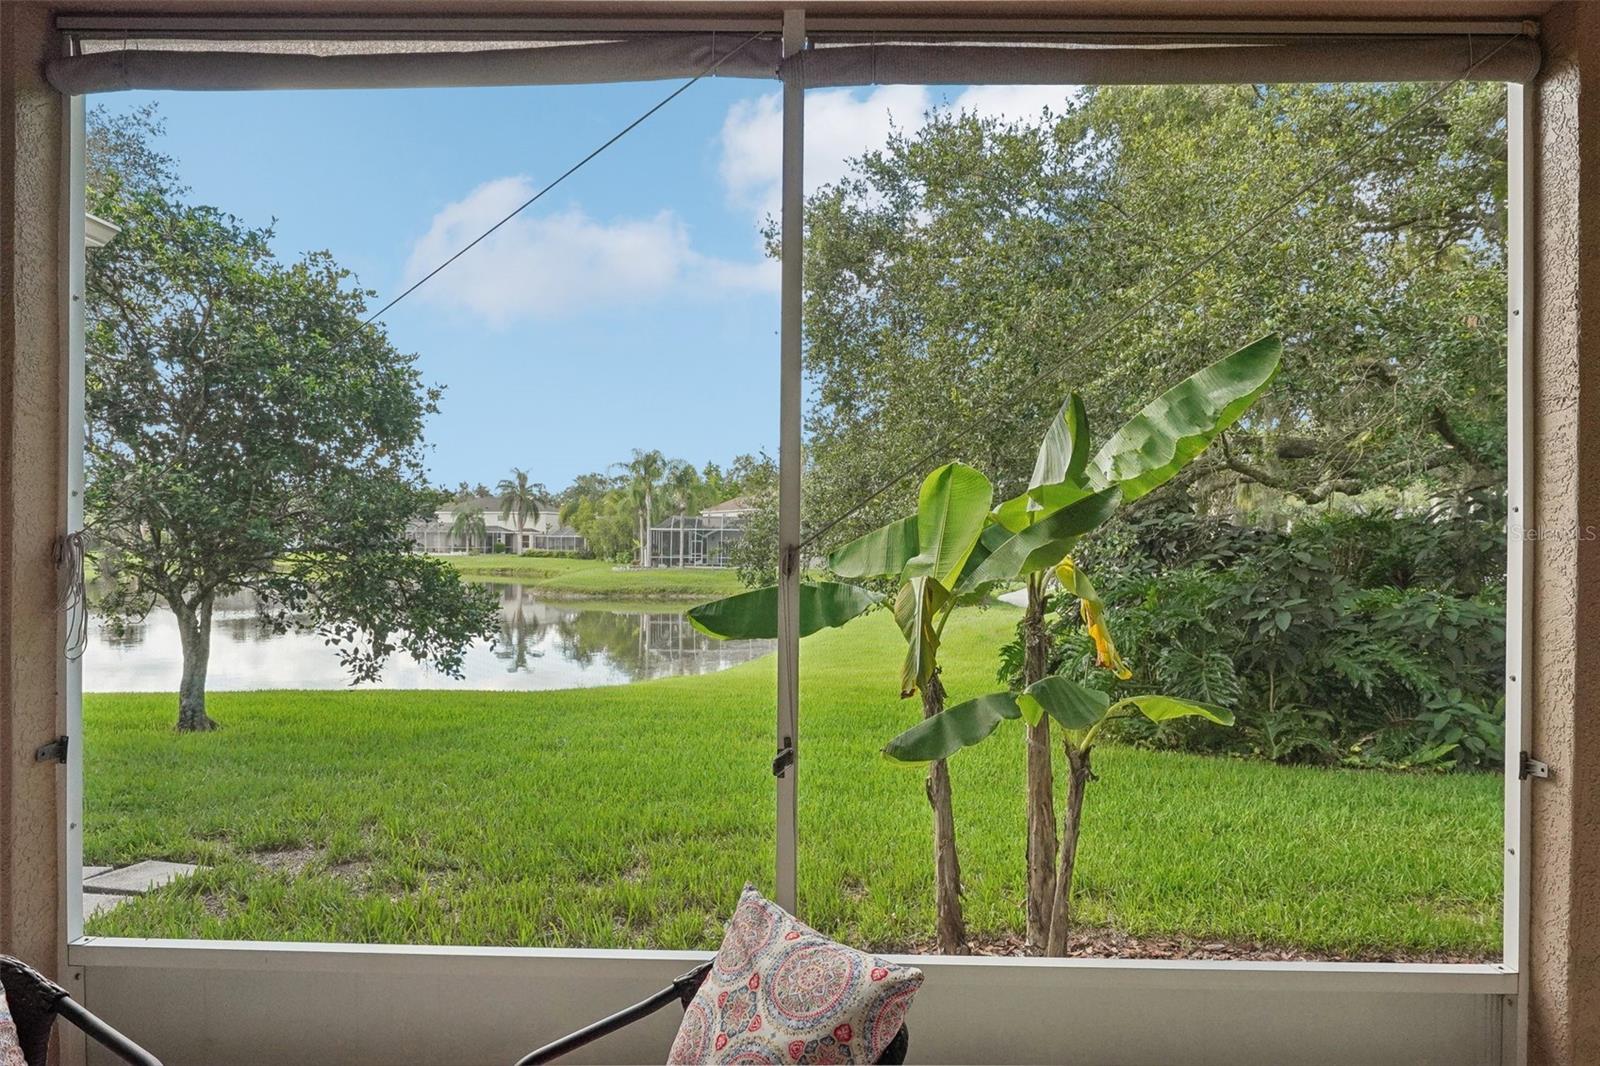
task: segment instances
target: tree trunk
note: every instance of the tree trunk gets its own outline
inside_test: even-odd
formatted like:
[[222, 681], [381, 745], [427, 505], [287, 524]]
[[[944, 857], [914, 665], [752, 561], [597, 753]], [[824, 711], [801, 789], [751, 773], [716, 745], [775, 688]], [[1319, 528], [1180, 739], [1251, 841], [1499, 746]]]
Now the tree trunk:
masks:
[[213, 600], [208, 596], [193, 608], [180, 602], [172, 607], [177, 619], [183, 658], [179, 692], [177, 730], [181, 732], [198, 732], [215, 730], [218, 726], [206, 713], [206, 679], [208, 670]]
[[1080, 751], [1067, 742], [1066, 749], [1069, 771], [1068, 797], [1059, 852], [1059, 867], [1055, 881], [1046, 954], [1058, 957], [1066, 955], [1070, 930], [1070, 899], [1086, 783], [1092, 779], [1089, 750]]
[[[950, 778], [945, 760], [939, 759], [930, 764], [925, 784], [926, 795], [932, 809], [935, 870], [936, 929], [939, 951], [944, 954], [967, 954], [967, 946], [960, 894], [960, 876], [953, 813]], [[937, 670], [922, 688], [923, 717], [930, 718], [943, 711], [945, 694]]]
[[653, 559], [653, 552], [650, 542], [650, 530], [653, 519], [653, 493], [647, 484], [645, 492], [643, 522], [645, 538], [643, 552], [643, 565], [647, 567], [651, 566]]
[[[1047, 944], [1055, 887], [1058, 842], [1053, 802], [1053, 769], [1048, 716], [1043, 716], [1036, 725], [1028, 727], [1026, 747], [1027, 880], [1027, 945], [1042, 951]], [[1044, 581], [1036, 577], [1028, 583], [1028, 602], [1024, 620], [1025, 657], [1023, 675], [1024, 687], [1040, 681], [1047, 675], [1049, 665], [1050, 635], [1044, 621], [1046, 598]]]

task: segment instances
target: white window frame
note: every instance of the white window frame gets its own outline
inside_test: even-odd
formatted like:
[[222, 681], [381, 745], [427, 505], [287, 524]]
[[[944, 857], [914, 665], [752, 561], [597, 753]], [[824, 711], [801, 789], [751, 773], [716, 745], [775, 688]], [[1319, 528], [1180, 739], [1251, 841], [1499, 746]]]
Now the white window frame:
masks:
[[[1220, 962], [1086, 959], [912, 957], [936, 985], [967, 995], [1005, 995], [1041, 1018], [1060, 1008], [1061, 995], [1178, 996], [1306, 996], [1287, 1026], [1298, 1027], [1315, 1017], [1319, 1000], [1363, 996], [1373, 1009], [1420, 996], [1469, 997], [1490, 1004], [1479, 1035], [1495, 1048], [1481, 1062], [1523, 1063], [1527, 1053], [1527, 996], [1529, 784], [1518, 772], [1531, 735], [1531, 709], [1527, 705], [1531, 601], [1530, 562], [1523, 531], [1533, 527], [1527, 490], [1528, 380], [1532, 334], [1530, 233], [1532, 92], [1522, 85], [1508, 85], [1508, 486], [1503, 943], [1501, 963], [1447, 965], [1409, 964]], [[350, 972], [449, 982], [462, 977], [474, 988], [534, 975], [573, 984], [580, 1005], [589, 994], [606, 995], [605, 1004], [628, 1002], [628, 990], [649, 991], [648, 974], [671, 974], [706, 953], [309, 943], [189, 941], [84, 936], [81, 900], [83, 780], [82, 663], [72, 659], [66, 668], [67, 753], [65, 839], [69, 967], [84, 976], [83, 996], [89, 1004], [117, 1004], [198, 973], [209, 983], [231, 973], [241, 989], [288, 974], [329, 998], [328, 1009], [363, 1002], [358, 995], [339, 999]], [[798, 908], [797, 780], [800, 756], [798, 616], [800, 493], [804, 89], [795, 81], [783, 86], [779, 451], [780, 621], [776, 740], [795, 751], [795, 762], [777, 781], [776, 895], [781, 904]], [[68, 532], [82, 529], [84, 400], [84, 100], [77, 96], [68, 107], [68, 265], [67, 404]], [[980, 1051], [956, 1003], [954, 1018], [914, 1016], [912, 1024], [936, 1033], [943, 1054]], [[786, 11], [781, 24], [786, 55], [804, 46], [806, 22], [802, 9]], [[1116, 1046], [1136, 1056], [1141, 1043], [1160, 1034], [1121, 1031]], [[1388, 30], [1447, 32], [1462, 25], [1389, 23]], [[422, 1006], [461, 1007], [460, 1001], [430, 993]], [[179, 1010], [172, 1032], [195, 1026], [192, 1012]], [[1211, 1034], [1234, 1054], [1241, 1050], [1224, 1028]], [[771, 25], [764, 20], [743, 20], [736, 27], [747, 32]], [[82, 1050], [69, 1041], [63, 1050], [75, 1062]], [[1211, 1061], [1196, 1044], [1189, 1061]], [[574, 1028], [594, 1010], [568, 1016]], [[224, 1009], [222, 1024], [243, 1024]], [[506, 1003], [527, 1005], [512, 992]], [[318, 981], [338, 974], [332, 987]], [[560, 23], [583, 29], [580, 19]]]

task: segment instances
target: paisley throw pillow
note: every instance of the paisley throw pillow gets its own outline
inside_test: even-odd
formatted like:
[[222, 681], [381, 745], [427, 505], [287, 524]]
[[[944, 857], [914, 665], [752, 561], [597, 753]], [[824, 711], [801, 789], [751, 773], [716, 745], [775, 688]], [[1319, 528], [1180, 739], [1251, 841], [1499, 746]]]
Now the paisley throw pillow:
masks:
[[909, 1004], [924, 979], [921, 970], [880, 959], [823, 937], [746, 885], [709, 974], [686, 1011], [667, 1063], [672, 1064], [727, 1064], [874, 1063], [900, 1029]]

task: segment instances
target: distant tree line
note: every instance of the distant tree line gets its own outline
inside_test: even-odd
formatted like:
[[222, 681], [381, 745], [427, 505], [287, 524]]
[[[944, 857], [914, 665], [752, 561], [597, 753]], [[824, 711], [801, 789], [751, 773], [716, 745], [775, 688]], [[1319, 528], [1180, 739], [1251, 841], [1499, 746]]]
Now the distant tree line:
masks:
[[648, 529], [674, 515], [694, 516], [707, 507], [739, 497], [762, 499], [776, 490], [776, 463], [764, 453], [738, 455], [726, 468], [713, 461], [698, 467], [686, 460], [669, 458], [659, 450], [634, 449], [630, 458], [602, 470], [579, 475], [563, 490], [547, 496], [557, 505], [559, 521], [583, 536], [591, 553], [598, 558], [650, 565]]

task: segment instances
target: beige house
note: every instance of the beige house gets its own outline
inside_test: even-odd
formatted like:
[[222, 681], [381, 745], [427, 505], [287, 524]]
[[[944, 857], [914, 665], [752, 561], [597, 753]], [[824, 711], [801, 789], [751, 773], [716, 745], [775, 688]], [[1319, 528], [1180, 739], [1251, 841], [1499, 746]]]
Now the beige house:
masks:
[[[526, 521], [519, 530], [514, 515], [504, 515], [500, 499], [495, 496], [476, 496], [454, 501], [438, 509], [430, 519], [412, 521], [407, 530], [419, 550], [433, 554], [473, 554], [502, 551], [514, 554], [529, 550], [582, 552], [586, 546], [584, 538], [574, 530], [559, 523], [559, 504], [544, 499], [538, 502], [539, 516]], [[456, 522], [461, 513], [470, 510], [477, 510], [483, 518], [484, 532], [480, 537], [465, 538], [456, 531]]]

